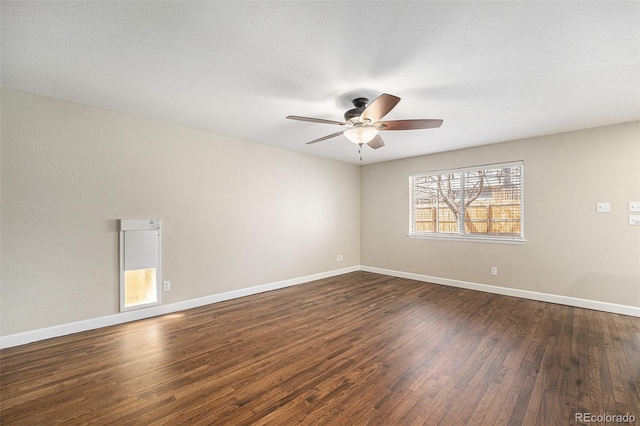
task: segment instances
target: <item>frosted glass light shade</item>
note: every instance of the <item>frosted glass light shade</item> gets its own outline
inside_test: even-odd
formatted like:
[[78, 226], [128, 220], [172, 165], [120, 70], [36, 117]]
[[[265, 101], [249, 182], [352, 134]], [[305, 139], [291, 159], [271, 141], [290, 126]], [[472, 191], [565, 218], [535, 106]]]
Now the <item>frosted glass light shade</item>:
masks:
[[374, 127], [355, 127], [344, 132], [343, 134], [352, 142], [356, 144], [364, 144], [369, 142], [378, 135], [378, 130]]

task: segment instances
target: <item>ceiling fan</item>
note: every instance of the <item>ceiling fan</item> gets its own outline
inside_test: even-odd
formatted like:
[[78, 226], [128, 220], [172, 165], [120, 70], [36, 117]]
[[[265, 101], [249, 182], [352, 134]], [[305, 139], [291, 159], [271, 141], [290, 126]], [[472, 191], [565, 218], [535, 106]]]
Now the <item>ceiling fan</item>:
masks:
[[352, 142], [360, 146], [366, 144], [375, 150], [385, 145], [378, 131], [427, 129], [440, 127], [444, 121], [440, 119], [416, 119], [379, 121], [391, 111], [400, 101], [400, 97], [384, 93], [369, 104], [369, 99], [363, 97], [357, 98], [352, 101], [355, 108], [348, 110], [344, 115], [345, 122], [322, 119], [290, 115], [286, 119], [345, 126], [349, 128], [308, 142], [307, 145], [323, 141], [338, 136], [342, 134]]

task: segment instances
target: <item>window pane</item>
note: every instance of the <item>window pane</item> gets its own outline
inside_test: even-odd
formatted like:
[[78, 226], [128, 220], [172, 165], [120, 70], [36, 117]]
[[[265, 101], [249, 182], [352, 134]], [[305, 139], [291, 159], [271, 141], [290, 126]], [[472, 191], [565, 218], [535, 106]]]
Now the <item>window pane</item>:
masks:
[[416, 176], [411, 178], [412, 200], [413, 205], [411, 206], [413, 214], [412, 219], [412, 232], [435, 232], [436, 228], [436, 213], [437, 215], [436, 202], [437, 198], [434, 194], [433, 184], [428, 180], [428, 176]]
[[469, 234], [478, 235], [521, 236], [521, 166], [515, 166], [465, 172], [465, 232]]
[[413, 213], [412, 232], [458, 233], [458, 216], [460, 196], [460, 173], [447, 173], [443, 174], [416, 176], [412, 177], [413, 203], [412, 207]]
[[440, 233], [458, 233], [458, 214], [460, 210], [461, 186], [460, 177], [460, 173], [446, 173], [430, 176], [430, 178], [435, 181], [438, 198], [438, 229]]

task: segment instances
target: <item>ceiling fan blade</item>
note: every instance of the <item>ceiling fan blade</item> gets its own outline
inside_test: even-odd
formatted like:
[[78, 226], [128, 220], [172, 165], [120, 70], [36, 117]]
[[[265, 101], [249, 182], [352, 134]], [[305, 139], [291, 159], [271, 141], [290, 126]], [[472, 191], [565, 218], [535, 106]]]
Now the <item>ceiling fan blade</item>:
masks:
[[370, 147], [374, 149], [377, 149], [383, 147], [385, 144], [383, 140], [380, 135], [376, 135], [376, 137], [366, 144]]
[[360, 122], [368, 121], [371, 123], [375, 123], [390, 112], [397, 104], [400, 100], [400, 98], [389, 94], [384, 93], [377, 98], [365, 108], [360, 117]]
[[285, 118], [295, 120], [309, 122], [321, 123], [328, 124], [339, 125], [343, 126], [348, 124], [345, 122], [341, 122], [330, 120], [315, 118], [306, 117], [289, 115]]
[[307, 145], [312, 144], [329, 139], [335, 137], [342, 135], [343, 133], [342, 131], [332, 134], [328, 135], [311, 141], [306, 143]]
[[403, 130], [426, 129], [437, 128], [441, 126], [444, 120], [438, 119], [410, 119], [406, 120], [402, 120], [382, 121], [375, 124], [380, 125], [379, 130]]

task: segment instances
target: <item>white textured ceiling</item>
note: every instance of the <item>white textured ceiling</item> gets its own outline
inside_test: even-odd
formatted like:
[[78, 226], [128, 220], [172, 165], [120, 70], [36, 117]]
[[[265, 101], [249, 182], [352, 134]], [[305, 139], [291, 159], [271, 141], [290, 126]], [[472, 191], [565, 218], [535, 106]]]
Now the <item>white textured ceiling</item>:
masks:
[[[1, 85], [35, 93], [356, 164], [366, 164], [448, 150], [624, 122], [640, 119], [640, 1], [572, 2], [308, 2], [183, 2], [1, 2]], [[386, 146], [375, 151], [365, 146], [361, 163], [355, 146], [342, 136], [309, 146], [304, 142], [341, 130], [335, 126], [284, 120], [288, 114], [341, 120], [351, 98], [364, 95], [373, 98], [386, 91], [403, 99], [385, 119], [438, 118], [445, 120], [440, 129], [384, 132]]]

